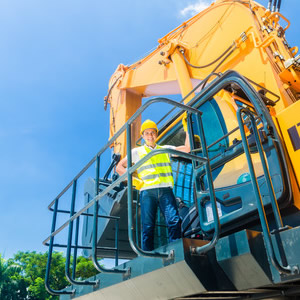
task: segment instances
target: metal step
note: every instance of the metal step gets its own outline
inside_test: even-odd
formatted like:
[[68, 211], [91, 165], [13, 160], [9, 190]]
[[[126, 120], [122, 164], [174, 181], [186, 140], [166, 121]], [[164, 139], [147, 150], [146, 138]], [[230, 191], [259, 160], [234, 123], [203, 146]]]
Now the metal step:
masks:
[[[100, 283], [98, 287], [86, 286], [70, 286], [69, 290], [76, 289], [75, 296], [63, 295], [60, 299], [67, 300], [79, 297], [80, 300], [101, 299], [135, 300], [170, 299], [277, 299], [286, 299], [285, 296], [292, 296], [300, 294], [300, 274], [281, 275], [270, 263], [266, 253], [262, 233], [248, 230], [243, 230], [220, 239], [215, 248], [202, 255], [191, 255], [190, 249], [194, 247], [200, 247], [208, 243], [207, 241], [184, 238], [157, 249], [160, 253], [173, 251], [174, 256], [167, 259], [143, 257], [139, 256], [117, 268], [131, 271], [125, 274], [98, 274], [93, 280], [99, 279]], [[300, 249], [300, 239], [298, 239], [300, 227], [279, 233], [283, 250], [288, 263], [292, 265], [299, 260], [299, 253], [294, 249]], [[280, 256], [276, 249], [276, 255]]]

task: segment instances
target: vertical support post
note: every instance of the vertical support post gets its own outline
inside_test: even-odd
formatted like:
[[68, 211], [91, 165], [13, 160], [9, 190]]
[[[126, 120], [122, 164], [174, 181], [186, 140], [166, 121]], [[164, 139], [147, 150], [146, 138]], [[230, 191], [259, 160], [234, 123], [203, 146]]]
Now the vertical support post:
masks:
[[[97, 268], [98, 264], [97, 257], [97, 240], [98, 220], [98, 201], [95, 201], [94, 208], [93, 227], [93, 235], [92, 252], [93, 262], [96, 268]], [[96, 161], [96, 166], [95, 183], [95, 187], [94, 196], [96, 197], [98, 194], [99, 185], [100, 165], [100, 156], [97, 156]]]
[[[76, 250], [76, 256], [75, 258], [75, 254], [73, 258], [76, 262], [73, 261], [73, 269], [72, 273], [73, 275], [71, 278], [70, 274], [70, 270], [71, 250], [72, 246], [73, 230], [73, 221], [70, 221], [69, 225], [68, 242], [67, 244], [66, 259], [65, 271], [66, 277], [71, 284], [78, 285], [97, 285], [97, 281], [86, 281], [88, 280], [82, 281], [76, 281], [75, 278], [76, 269], [75, 271], [76, 266], [77, 252], [76, 241], [76, 237], [75, 240], [75, 245], [74, 254], [75, 252]], [[70, 214], [70, 219], [74, 214], [75, 208], [76, 192], [77, 182], [75, 179], [73, 182], [72, 196]], [[78, 224], [78, 228], [76, 230], [79, 228], [79, 223], [76, 224]], [[77, 244], [78, 242], [78, 236], [77, 237]], [[77, 234], [78, 235], [78, 231]]]
[[[67, 279], [71, 279], [68, 281], [72, 281], [72, 279], [70, 277], [70, 267], [71, 249], [72, 245], [73, 229], [73, 221], [70, 221], [69, 226], [68, 239], [66, 255], [66, 259], [65, 272]], [[72, 197], [71, 201], [70, 218], [74, 215], [75, 202], [76, 196], [76, 188], [77, 182], [75, 179], [73, 182]]]
[[[94, 206], [93, 227], [93, 231], [92, 252], [92, 257], [93, 263], [95, 267], [99, 272], [108, 273], [125, 273], [126, 271], [127, 270], [112, 269], [108, 269], [100, 265], [97, 258], [97, 242], [98, 222], [98, 205], [99, 205], [98, 201], [95, 201]], [[99, 175], [100, 173], [100, 158], [101, 157], [97, 156], [96, 163], [96, 176], [95, 181], [96, 179], [95, 186], [95, 196], [99, 195], [98, 194]]]
[[75, 241], [73, 258], [73, 262], [72, 277], [75, 281], [76, 275], [76, 270], [77, 260], [78, 244], [79, 225], [80, 218], [79, 216], [76, 220], [75, 237]]
[[279, 210], [278, 204], [276, 200], [276, 196], [274, 190], [273, 185], [271, 181], [270, 174], [266, 161], [263, 151], [260, 136], [256, 126], [255, 120], [252, 114], [247, 113], [251, 120], [251, 123], [255, 137], [255, 142], [256, 140], [257, 147], [261, 161], [263, 168], [264, 173], [271, 201], [272, 208], [274, 215], [275, 220], [277, 229], [279, 230], [283, 228], [283, 224], [281, 216]]
[[[176, 179], [174, 180], [175, 188], [175, 193], [173, 194], [177, 194], [178, 188], [178, 180], [180, 168], [180, 164], [178, 160], [177, 163]], [[172, 168], [173, 170], [173, 165]], [[173, 164], [174, 166], [174, 163]]]
[[139, 231], [138, 228], [139, 230], [138, 222], [139, 224], [138, 219], [139, 219], [138, 217], [138, 213], [139, 209], [138, 211], [139, 201], [139, 195], [138, 195], [136, 203], [136, 222], [135, 226], [136, 228], [136, 244], [139, 245]]
[[162, 244], [162, 231], [161, 226], [162, 222], [161, 217], [160, 210], [157, 210], [157, 220], [158, 226], [156, 226], [157, 228], [158, 243], [158, 247], [160, 247]]
[[128, 192], [127, 190], [128, 198], [128, 229], [129, 241], [133, 249], [136, 247], [133, 243], [133, 237], [132, 230], [133, 232], [132, 217], [133, 219], [132, 212], [132, 176], [129, 170], [132, 165], [131, 141], [131, 124], [127, 123], [126, 129], [127, 143], [127, 182]]
[[189, 192], [189, 203], [188, 201], [189, 208], [191, 205], [193, 195], [194, 197], [193, 188], [193, 177], [191, 173], [190, 177]]
[[[98, 209], [99, 211], [98, 204], [99, 206], [98, 201], [95, 201], [94, 206], [93, 228], [93, 235], [92, 252], [93, 262], [96, 268], [100, 273], [101, 271], [101, 267], [98, 262], [97, 257], [97, 246], [98, 218]], [[100, 156], [97, 156], [96, 161], [96, 165], [95, 184], [95, 190], [94, 192], [95, 198], [98, 194], [99, 183], [100, 167]]]
[[[215, 195], [212, 176], [208, 151], [205, 136], [204, 130], [200, 113], [196, 113], [197, 124], [198, 126], [200, 137], [201, 144], [202, 146], [203, 156], [207, 158], [207, 162], [205, 164], [206, 174], [210, 197], [210, 201], [212, 205], [213, 218], [214, 222], [214, 234], [212, 239], [209, 244], [207, 244], [201, 247], [196, 247], [194, 251], [198, 254], [202, 254], [206, 252], [207, 252], [214, 247], [217, 242], [219, 238], [220, 230], [220, 224]], [[197, 197], [196, 202], [197, 200], [198, 211], [200, 212], [201, 211], [201, 207], [199, 199]], [[190, 114], [188, 114], [189, 118], [190, 120]]]
[[115, 222], [115, 246], [116, 250], [115, 257], [115, 266], [118, 266], [119, 248], [119, 242], [118, 244], [119, 236], [118, 238], [119, 230], [119, 219], [116, 219]]
[[100, 156], [98, 155], [96, 159], [96, 167], [95, 182], [95, 189], [94, 193], [95, 197], [98, 195], [99, 185], [100, 169]]
[[[244, 113], [250, 117], [251, 122], [253, 129], [253, 131], [257, 130], [254, 118], [250, 112], [244, 108], [239, 108], [237, 112], [237, 117], [241, 134], [244, 151], [247, 159], [251, 180], [254, 193], [257, 203], [257, 207], [260, 220], [263, 232], [263, 235], [268, 255], [274, 267], [281, 273], [289, 274], [292, 273], [292, 268], [289, 266], [282, 266], [278, 261], [275, 254], [271, 238], [268, 224], [263, 203], [259, 189], [257, 180], [251, 156], [247, 138], [245, 132], [244, 125], [242, 117], [242, 113]], [[259, 148], [258, 141], [256, 140], [258, 149]], [[264, 175], [267, 177], [267, 174]]]
[[[54, 236], [51, 236], [50, 241], [48, 253], [47, 265], [46, 266], [45, 285], [46, 290], [51, 294], [55, 296], [64, 295], [62, 294], [74, 295], [76, 290], [69, 291], [63, 290], [62, 291], [54, 290], [50, 287], [49, 278], [50, 280], [50, 273], [52, 257], [54, 240]], [[53, 214], [52, 224], [51, 231], [51, 235], [55, 232], [58, 207], [58, 204], [59, 198], [55, 199]]]
[[[94, 206], [94, 210], [93, 227], [93, 235], [92, 252], [93, 262], [97, 270], [100, 265], [98, 264], [97, 255], [97, 240], [98, 222], [98, 201], [95, 201]], [[98, 271], [101, 272], [100, 268]]]

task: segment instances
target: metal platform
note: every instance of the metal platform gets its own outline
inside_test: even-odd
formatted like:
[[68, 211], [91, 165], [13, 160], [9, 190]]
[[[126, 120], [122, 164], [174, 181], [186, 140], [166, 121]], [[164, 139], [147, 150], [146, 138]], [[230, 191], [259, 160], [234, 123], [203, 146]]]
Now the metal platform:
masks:
[[[95, 287], [89, 286], [72, 286], [67, 289], [76, 291], [74, 296], [65, 295], [61, 296], [60, 300], [69, 300], [77, 297], [81, 300], [100, 299], [138, 300], [169, 299], [271, 299], [289, 299], [284, 297], [300, 294], [300, 274], [282, 275], [274, 268], [267, 255], [263, 237], [261, 232], [243, 230], [220, 239], [215, 248], [203, 255], [192, 255], [190, 250], [195, 247], [199, 247], [209, 243], [205, 241], [192, 239], [182, 239], [156, 250], [160, 252], [172, 252], [173, 256], [164, 259], [160, 258], [138, 257], [118, 267], [119, 269], [128, 270], [126, 274], [99, 274], [90, 280], [99, 280], [99, 285]], [[277, 240], [281, 239], [282, 250], [275, 249], [276, 257], [281, 261], [285, 259], [289, 265], [294, 266], [299, 260], [299, 254], [290, 249], [300, 249], [300, 239], [296, 238], [300, 232], [300, 226], [278, 233]]]

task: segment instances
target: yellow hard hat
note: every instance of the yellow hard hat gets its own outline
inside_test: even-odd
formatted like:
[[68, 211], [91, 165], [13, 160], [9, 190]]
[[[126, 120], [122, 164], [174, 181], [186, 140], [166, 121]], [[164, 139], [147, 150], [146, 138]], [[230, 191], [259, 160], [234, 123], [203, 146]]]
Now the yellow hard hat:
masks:
[[147, 119], [149, 120], [144, 121], [141, 127], [140, 134], [142, 135], [144, 131], [144, 130], [149, 129], [155, 129], [157, 133], [158, 131], [158, 129], [156, 123], [151, 120]]

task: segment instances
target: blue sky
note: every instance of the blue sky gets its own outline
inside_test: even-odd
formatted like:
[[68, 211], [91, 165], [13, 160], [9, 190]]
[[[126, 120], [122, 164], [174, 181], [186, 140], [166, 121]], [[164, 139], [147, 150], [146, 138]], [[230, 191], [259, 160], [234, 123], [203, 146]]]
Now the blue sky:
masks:
[[[108, 139], [109, 112], [103, 110], [103, 98], [106, 94], [109, 79], [119, 63], [131, 64], [157, 45], [157, 40], [187, 19], [195, 8], [211, 1], [182, 0], [178, 1], [164, 0], [141, 1], [57, 0], [46, 1], [30, 0], [0, 0], [0, 9], [0, 174], [0, 251], [7, 259], [19, 250], [44, 252], [48, 249], [41, 242], [50, 234], [51, 214], [46, 207], [97, 152]], [[290, 46], [300, 45], [300, 22], [298, 14], [299, 0], [283, 0], [281, 11], [292, 23], [287, 35]], [[267, 0], [258, 1], [267, 5]]]

